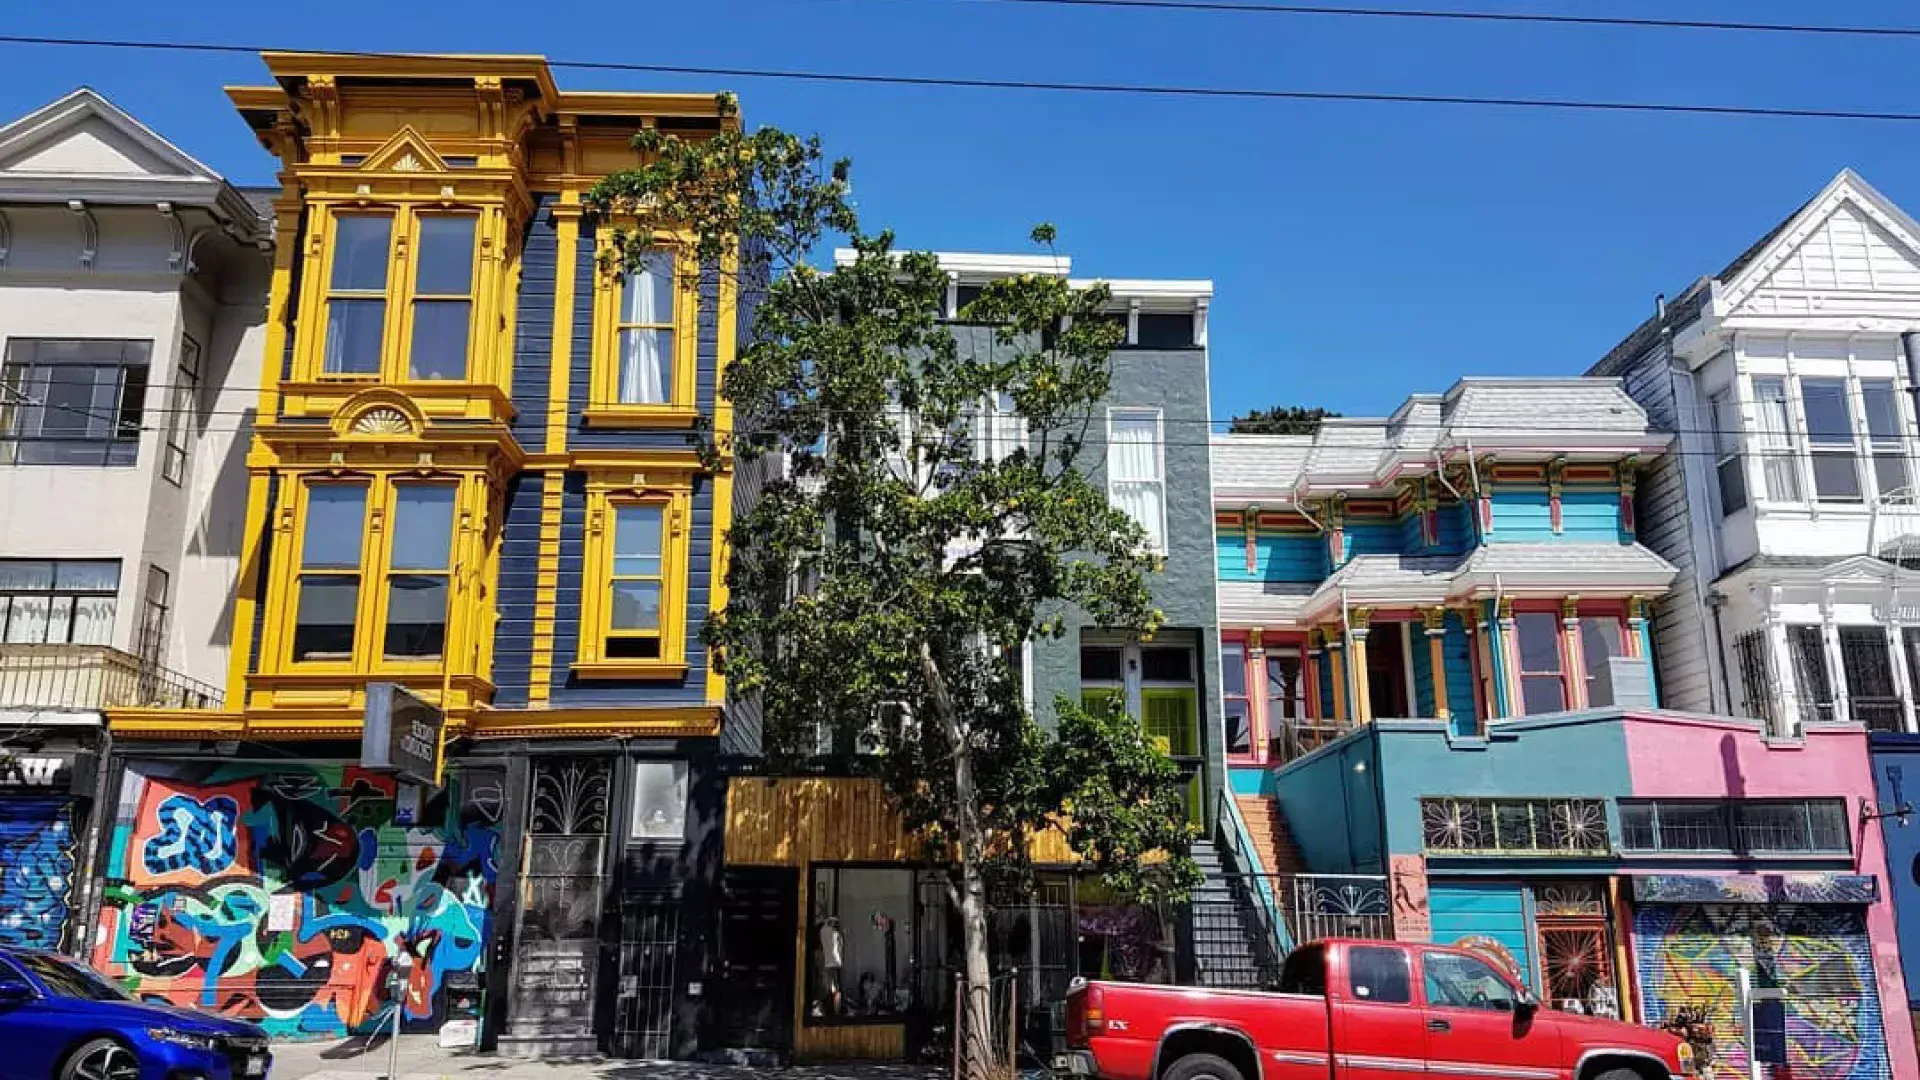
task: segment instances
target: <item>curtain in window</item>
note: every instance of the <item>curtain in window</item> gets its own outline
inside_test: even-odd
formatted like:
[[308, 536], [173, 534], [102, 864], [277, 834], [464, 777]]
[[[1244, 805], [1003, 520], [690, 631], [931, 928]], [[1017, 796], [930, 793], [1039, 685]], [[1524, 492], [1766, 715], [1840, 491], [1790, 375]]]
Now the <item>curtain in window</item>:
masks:
[[625, 276], [621, 296], [619, 354], [619, 395], [621, 403], [666, 404], [671, 377], [672, 330], [645, 327], [671, 323], [673, 306], [671, 262], [665, 256], [649, 256], [646, 261]]
[[1135, 520], [1146, 532], [1149, 546], [1155, 550], [1165, 550], [1164, 521], [1164, 491], [1160, 470], [1157, 416], [1143, 415], [1113, 418], [1111, 425], [1108, 463], [1111, 497], [1116, 506]]
[[1793, 441], [1785, 384], [1782, 379], [1755, 379], [1757, 441], [1761, 452], [1768, 499], [1774, 501], [1797, 502], [1802, 498], [1798, 463], [1793, 454]]

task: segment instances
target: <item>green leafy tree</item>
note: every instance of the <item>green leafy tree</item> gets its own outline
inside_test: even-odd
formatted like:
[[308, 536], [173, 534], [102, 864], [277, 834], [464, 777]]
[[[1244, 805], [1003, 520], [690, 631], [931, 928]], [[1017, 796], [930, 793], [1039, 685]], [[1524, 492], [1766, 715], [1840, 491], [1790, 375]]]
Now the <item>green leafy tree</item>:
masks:
[[1315, 434], [1324, 418], [1338, 418], [1341, 414], [1318, 407], [1279, 406], [1267, 409], [1256, 409], [1232, 419], [1229, 430], [1234, 433], [1251, 434]]
[[[819, 142], [764, 128], [697, 139], [648, 131], [635, 140], [645, 165], [603, 180], [586, 199], [590, 209], [624, 224], [616, 247], [629, 266], [672, 232], [694, 247], [703, 265], [738, 273], [753, 302], [752, 328], [721, 389], [734, 406], [735, 428], [706, 440], [709, 449], [732, 450], [743, 475], [784, 461], [730, 530], [729, 603], [703, 629], [737, 695], [757, 695], [764, 716], [763, 747], [775, 769], [807, 758], [822, 736], [866, 749], [902, 815], [947, 872], [948, 898], [963, 933], [965, 998], [960, 1040], [967, 1074], [978, 1079], [1004, 1071], [1006, 1036], [990, 1006], [989, 907], [993, 894], [1027, 879], [1032, 839], [1058, 828], [1084, 868], [1118, 892], [1147, 901], [1177, 898], [1197, 882], [1179, 773], [1129, 718], [1056, 701], [1054, 726], [1044, 727], [1025, 709], [1016, 658], [1023, 641], [1064, 634], [1063, 612], [1077, 606], [1101, 625], [1148, 633], [1160, 622], [1143, 579], [1153, 568], [1141, 530], [1088, 477], [1084, 435], [1106, 396], [1118, 326], [1098, 316], [1109, 297], [1105, 287], [1074, 289], [1058, 276], [1023, 276], [989, 285], [959, 328], [939, 319], [948, 279], [931, 254], [895, 252], [890, 234], [863, 232], [849, 195], [848, 162], [827, 163]], [[977, 410], [998, 394], [1011, 401], [1028, 425], [1024, 444], [985, 453]], [[816, 270], [809, 258], [840, 237], [853, 255], [833, 272]], [[1050, 246], [1054, 230], [1040, 226], [1033, 239]]]

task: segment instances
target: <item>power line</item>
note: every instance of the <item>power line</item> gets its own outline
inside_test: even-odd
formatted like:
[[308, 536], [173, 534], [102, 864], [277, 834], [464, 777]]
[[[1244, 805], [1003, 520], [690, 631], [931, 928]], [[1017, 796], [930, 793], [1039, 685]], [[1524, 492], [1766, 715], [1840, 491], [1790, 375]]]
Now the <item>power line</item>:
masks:
[[[1194, 86], [1099, 82], [1079, 82], [900, 75], [785, 69], [651, 64], [627, 62], [550, 59], [546, 62], [553, 68], [748, 79], [805, 81], [840, 84], [1150, 96], [1202, 99], [1433, 105], [1618, 113], [1895, 122], [1920, 122], [1920, 113], [1889, 111], [1617, 101], [1573, 98], [1488, 96]], [[375, 51], [275, 49], [261, 46], [206, 42], [166, 42], [119, 39], [0, 35], [0, 44], [86, 48], [258, 55], [261, 51], [383, 59], [410, 55]]]
[[1463, 11], [1237, 2], [1233, 0], [977, 0], [977, 2], [1021, 5], [1233, 13], [1290, 16], [1316, 16], [1649, 29], [1744, 32], [1884, 38], [1920, 38], [1920, 27], [1855, 26], [1826, 24], [1774, 23], [1698, 19], [1674, 19], [1469, 10]]

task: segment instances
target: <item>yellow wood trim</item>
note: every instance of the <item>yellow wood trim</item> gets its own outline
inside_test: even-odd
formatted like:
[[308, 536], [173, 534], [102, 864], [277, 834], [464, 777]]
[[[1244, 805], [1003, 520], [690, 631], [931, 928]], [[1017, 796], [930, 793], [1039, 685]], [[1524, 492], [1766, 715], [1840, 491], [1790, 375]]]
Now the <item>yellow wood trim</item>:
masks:
[[651, 736], [710, 737], [718, 734], [720, 722], [719, 710], [710, 706], [671, 706], [658, 708], [623, 706], [616, 709], [484, 710], [474, 714], [467, 730], [476, 738], [630, 734]]
[[555, 468], [544, 473], [541, 506], [541, 521], [536, 569], [536, 584], [531, 647], [529, 703], [539, 703], [548, 700], [551, 692], [559, 573], [561, 557], [561, 531], [565, 473]]
[[580, 211], [577, 192], [566, 190], [553, 210], [556, 220], [557, 247], [555, 285], [555, 308], [552, 321], [549, 390], [547, 405], [545, 450], [548, 454], [565, 452], [569, 425], [571, 361], [573, 341], [573, 313], [575, 304]]
[[[406, 54], [263, 51], [260, 57], [275, 79], [293, 80], [325, 74], [337, 77], [418, 79], [425, 78], [491, 79], [532, 82], [540, 94], [537, 100], [551, 102], [561, 96], [544, 57], [536, 54]], [[285, 90], [273, 90], [284, 102]]]
[[582, 419], [589, 427], [611, 429], [687, 429], [693, 427], [700, 415], [697, 408], [661, 405], [606, 405], [589, 407], [583, 410]]
[[[726, 374], [737, 350], [738, 287], [738, 260], [730, 250], [722, 259], [719, 280], [716, 329], [715, 394], [712, 408], [714, 437], [723, 463], [711, 480], [710, 545], [709, 614], [725, 610], [730, 597], [726, 576], [731, 556], [728, 534], [732, 524], [733, 501], [732, 444], [733, 407], [724, 392]], [[707, 659], [706, 698], [717, 705], [726, 701], [725, 680], [710, 649]]]
[[690, 553], [692, 473], [688, 471], [632, 471], [617, 475], [612, 472], [591, 472], [588, 479], [583, 550], [583, 582], [576, 669], [611, 671], [617, 666], [633, 668], [632, 661], [612, 661], [603, 654], [612, 614], [613, 513], [621, 505], [657, 505], [662, 507], [662, 594], [659, 613], [660, 655], [646, 665], [656, 670], [646, 677], [665, 677], [667, 665], [685, 666], [685, 632]]
[[588, 416], [597, 418], [597, 426], [652, 427], [688, 426], [697, 414], [695, 396], [698, 355], [698, 326], [700, 269], [693, 255], [691, 237], [677, 237], [660, 246], [674, 254], [675, 296], [672, 330], [674, 337], [670, 401], [662, 404], [623, 404], [618, 401], [618, 312], [623, 271], [613, 241], [618, 222], [596, 229], [593, 281], [594, 297], [592, 325], [591, 374], [587, 404]]
[[584, 679], [619, 679], [646, 680], [679, 679], [684, 677], [688, 666], [685, 662], [670, 662], [608, 660], [576, 661], [569, 668], [578, 677]]

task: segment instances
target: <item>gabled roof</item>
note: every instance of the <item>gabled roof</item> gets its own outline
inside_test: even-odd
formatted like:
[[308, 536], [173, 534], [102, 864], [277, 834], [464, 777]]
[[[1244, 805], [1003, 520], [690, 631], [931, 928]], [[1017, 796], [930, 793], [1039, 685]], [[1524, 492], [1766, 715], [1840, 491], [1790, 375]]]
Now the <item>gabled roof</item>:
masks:
[[255, 229], [261, 223], [251, 204], [213, 170], [174, 145], [90, 88], [83, 87], [0, 128], [0, 203], [64, 203], [75, 200], [96, 204], [152, 205], [158, 203], [215, 208], [225, 216], [244, 219]]
[[1920, 224], [1850, 168], [1843, 168], [1834, 178], [1714, 275], [1697, 278], [1633, 330], [1587, 371], [1589, 375], [1617, 375], [1633, 365], [1665, 333], [1677, 333], [1708, 311], [1728, 312], [1736, 308], [1842, 204], [1851, 203], [1920, 259]]
[[1916, 256], [1920, 258], [1920, 224], [1851, 169], [1843, 169], [1820, 193], [1796, 210], [1749, 251], [1742, 254], [1716, 277], [1721, 286], [1720, 309], [1729, 311], [1739, 306], [1806, 238], [1843, 204], [1852, 204]]

